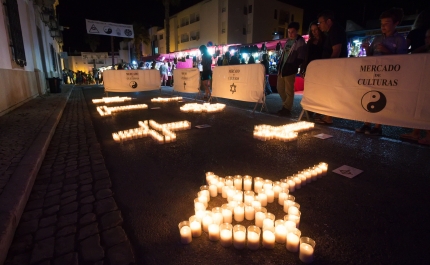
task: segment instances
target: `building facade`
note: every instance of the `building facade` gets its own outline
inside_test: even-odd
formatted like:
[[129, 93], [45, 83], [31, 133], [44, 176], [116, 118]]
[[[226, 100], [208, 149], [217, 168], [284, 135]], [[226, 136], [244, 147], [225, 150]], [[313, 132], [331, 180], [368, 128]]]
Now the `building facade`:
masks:
[[[293, 21], [298, 22], [302, 25], [303, 19], [303, 9], [274, 0], [205, 0], [182, 11], [170, 17], [170, 51], [180, 51], [198, 47], [203, 44], [223, 45], [232, 44], [248, 44], [272, 40], [275, 34], [279, 36], [285, 35], [287, 24]], [[165, 50], [158, 48], [159, 53], [165, 53]], [[163, 42], [158, 39], [158, 43]]]
[[55, 8], [58, 4], [58, 0], [47, 0], [43, 1], [39, 0], [2, 0], [0, 15], [0, 59], [0, 91], [0, 115], [7, 113], [27, 101], [37, 96], [46, 92], [46, 78], [51, 77], [59, 77], [61, 72], [62, 62], [60, 56], [62, 41], [61, 32], [61, 28], [58, 24], [55, 13]]

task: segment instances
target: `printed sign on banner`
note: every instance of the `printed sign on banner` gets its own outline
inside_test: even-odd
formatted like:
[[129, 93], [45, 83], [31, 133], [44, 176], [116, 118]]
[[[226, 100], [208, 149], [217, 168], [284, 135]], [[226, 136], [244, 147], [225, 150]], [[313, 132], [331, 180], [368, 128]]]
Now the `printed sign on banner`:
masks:
[[173, 71], [174, 85], [174, 90], [178, 92], [187, 93], [197, 93], [199, 92], [200, 84], [200, 73], [198, 69], [196, 68], [188, 68], [186, 69], [176, 69]]
[[106, 22], [91, 20], [86, 19], [86, 25], [87, 33], [90, 34], [104, 35], [121, 37], [128, 38], [134, 38], [134, 34], [133, 27], [132, 25], [121, 24]]
[[103, 76], [105, 91], [110, 92], [133, 92], [144, 91], [157, 90], [161, 88], [161, 84], [159, 70], [109, 70], [103, 72]]
[[264, 93], [264, 80], [265, 76], [264, 72], [265, 70], [263, 64], [252, 64], [248, 65], [236, 65], [215, 67], [213, 71], [212, 91], [211, 96], [225, 98], [249, 102], [262, 102]]
[[319, 60], [312, 61], [307, 68], [304, 93], [301, 103], [304, 109], [315, 112], [335, 117], [404, 127], [430, 130], [430, 92], [429, 88], [430, 76], [426, 69], [430, 69], [430, 54], [413, 54], [411, 55], [399, 55]]

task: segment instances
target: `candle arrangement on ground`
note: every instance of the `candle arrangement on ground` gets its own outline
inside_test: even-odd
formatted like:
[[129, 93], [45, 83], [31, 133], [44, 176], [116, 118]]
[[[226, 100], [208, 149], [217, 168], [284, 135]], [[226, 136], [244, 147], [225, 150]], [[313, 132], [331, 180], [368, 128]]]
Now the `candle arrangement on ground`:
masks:
[[299, 132], [310, 130], [314, 128], [314, 123], [310, 122], [303, 121], [289, 124], [279, 126], [273, 126], [262, 124], [264, 125], [255, 125], [253, 134], [254, 138], [259, 140], [264, 141], [275, 139], [280, 140], [286, 142], [296, 140]]
[[117, 103], [121, 102], [130, 101], [133, 99], [129, 97], [121, 97], [117, 96], [115, 97], [104, 97], [101, 99], [94, 99], [91, 101], [95, 104], [102, 103], [108, 104], [109, 103]]
[[139, 109], [147, 109], [148, 107], [148, 105], [144, 104], [138, 104], [134, 105], [118, 106], [113, 107], [103, 106], [101, 106], [97, 107], [97, 110], [101, 116], [110, 116], [112, 113], [117, 112], [134, 110]]
[[159, 103], [163, 103], [177, 101], [181, 101], [184, 99], [181, 97], [175, 97], [169, 98], [165, 98], [157, 97], [159, 98], [155, 98], [151, 99], [151, 102]]
[[[131, 129], [120, 131], [112, 134], [114, 141], [119, 142], [146, 137], [149, 136], [160, 144], [172, 142], [176, 141], [176, 135], [173, 131], [187, 130], [191, 128], [191, 122], [187, 121], [182, 121], [163, 124], [159, 124], [153, 120], [147, 120], [143, 121], [138, 122], [139, 127]], [[161, 130], [161, 133], [157, 132]]]
[[[301, 212], [300, 205], [290, 193], [326, 175], [328, 167], [327, 163], [322, 162], [317, 165], [303, 170], [291, 176], [275, 181], [247, 175], [243, 176], [239, 175], [233, 176], [220, 177], [211, 172], [206, 173], [206, 185], [201, 186], [194, 201], [195, 214], [187, 220], [179, 223], [180, 236], [183, 244], [191, 244], [190, 234], [194, 237], [200, 237], [203, 231], [208, 234], [208, 239], [212, 241], [219, 241], [223, 247], [229, 247], [233, 245], [235, 249], [242, 249], [246, 247], [252, 250], [257, 250], [261, 248], [271, 249], [275, 248], [276, 243], [283, 244], [288, 252], [299, 252], [299, 259], [305, 263], [312, 263], [315, 246], [315, 241], [308, 237], [302, 237], [299, 229]], [[268, 212], [265, 206], [276, 201], [282, 206], [285, 214], [280, 220], [272, 213]], [[208, 211], [208, 202], [219, 194], [228, 201], [220, 207], [215, 207]], [[253, 221], [253, 224], [246, 227], [240, 224], [245, 220]], [[184, 230], [184, 224], [189, 227]]]
[[188, 103], [179, 108], [183, 112], [189, 112], [200, 113], [205, 112], [209, 113], [220, 112], [227, 106], [225, 104], [217, 103], [214, 104], [206, 103], [201, 104], [197, 103]]

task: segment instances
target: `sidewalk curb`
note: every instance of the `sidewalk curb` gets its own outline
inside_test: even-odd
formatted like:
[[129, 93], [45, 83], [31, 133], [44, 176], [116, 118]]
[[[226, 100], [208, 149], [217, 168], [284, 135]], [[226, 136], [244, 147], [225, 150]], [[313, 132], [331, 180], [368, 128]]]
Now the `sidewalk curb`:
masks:
[[0, 207], [0, 264], [3, 264], [6, 259], [8, 251], [14, 237], [15, 232], [27, 202], [36, 178], [51, 140], [54, 134], [68, 100], [73, 88], [71, 88], [62, 98], [60, 102], [56, 107], [52, 114], [48, 118], [19, 164], [17, 168], [11, 177], [9, 182], [0, 197], [1, 204]]

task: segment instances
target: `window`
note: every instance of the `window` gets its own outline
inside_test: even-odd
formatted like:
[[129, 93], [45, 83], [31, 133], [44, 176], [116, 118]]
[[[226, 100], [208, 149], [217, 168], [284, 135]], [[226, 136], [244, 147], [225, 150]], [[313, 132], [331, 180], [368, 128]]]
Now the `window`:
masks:
[[277, 9], [275, 9], [274, 12], [274, 19], [277, 19], [278, 17]]
[[181, 34], [181, 43], [184, 43], [189, 41], [189, 37], [188, 33], [183, 33], [185, 34]]
[[199, 13], [196, 13], [196, 21], [200, 21], [200, 18]]
[[159, 36], [159, 40], [163, 40], [163, 34], [160, 34]]
[[252, 12], [252, 5], [249, 5], [248, 8], [248, 13], [251, 14]]
[[196, 17], [195, 13], [194, 13], [190, 15], [190, 24], [194, 23], [195, 21], [196, 23]]
[[5, 23], [7, 27], [9, 35], [9, 43], [11, 51], [12, 58], [14, 62], [18, 64], [19, 66], [23, 67], [27, 65], [24, 46], [21, 28], [20, 21], [18, 6], [17, 0], [5, 0], [4, 5], [6, 6], [5, 11]]
[[180, 26], [182, 27], [188, 25], [189, 25], [189, 17], [185, 17], [181, 19], [181, 23]]
[[290, 21], [290, 17], [289, 12], [282, 10], [279, 13], [279, 25], [284, 25], [285, 23], [289, 23]]
[[199, 31], [191, 31], [190, 34], [190, 39], [193, 40], [198, 40], [199, 38]]

